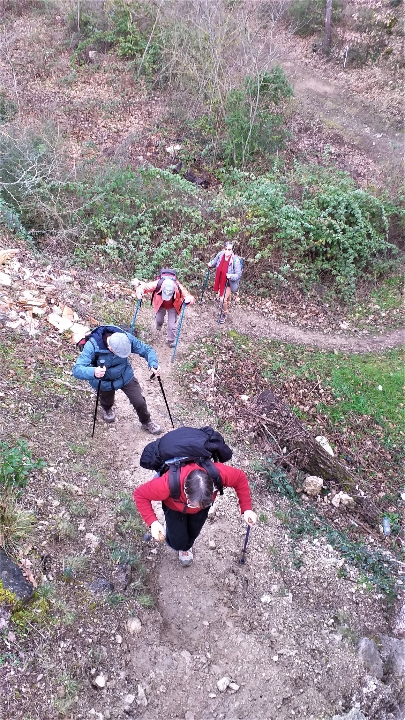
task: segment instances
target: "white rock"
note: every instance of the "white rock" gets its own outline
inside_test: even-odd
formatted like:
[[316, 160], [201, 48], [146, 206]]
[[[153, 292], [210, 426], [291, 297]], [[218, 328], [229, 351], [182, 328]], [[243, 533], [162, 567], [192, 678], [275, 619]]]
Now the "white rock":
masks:
[[96, 720], [104, 720], [104, 716], [103, 713], [98, 712], [93, 708], [89, 711], [89, 715], [93, 718], [96, 718]]
[[130, 634], [132, 635], [139, 634], [141, 630], [142, 626], [141, 621], [137, 618], [134, 617], [129, 619], [127, 622], [127, 628]]
[[233, 682], [230, 682], [228, 688], [234, 692], [238, 691], [240, 688], [240, 687], [237, 683]]
[[100, 688], [104, 688], [106, 684], [106, 678], [103, 674], [99, 674], [101, 675], [96, 676], [94, 680], [94, 685], [95, 685]]
[[267, 594], [266, 594], [261, 597], [261, 602], [264, 604], [268, 604], [272, 602], [272, 596]]
[[128, 694], [124, 696], [123, 700], [124, 708], [127, 709], [131, 706], [134, 701], [136, 696], [133, 694]]
[[334, 455], [333, 449], [331, 447], [326, 437], [322, 436], [317, 436], [315, 439], [327, 453], [333, 457]]
[[378, 385], [378, 390], [381, 391], [383, 390], [381, 389], [383, 389], [381, 385]]
[[217, 681], [217, 686], [219, 691], [221, 692], [225, 692], [231, 681], [231, 679], [229, 676], [225, 676], [223, 677]]
[[307, 476], [303, 484], [303, 490], [306, 494], [311, 496], [315, 496], [319, 495], [323, 486], [323, 479], [317, 476]]
[[167, 152], [173, 157], [176, 153], [178, 151], [183, 147], [179, 144], [174, 144], [167, 147], [166, 148], [166, 152]]
[[213, 699], [217, 697], [218, 696], [214, 693], [209, 693], [208, 697], [211, 699]]
[[121, 644], [123, 640], [122, 636], [118, 634], [116, 635], [115, 636], [115, 641], [118, 643], [116, 644]]
[[216, 548], [216, 544], [214, 540], [209, 540], [209, 547], [210, 549], [214, 549]]
[[0, 285], [9, 287], [13, 284], [12, 283], [10, 276], [8, 274], [1, 272], [0, 273]]
[[240, 395], [240, 399], [244, 402], [247, 402], [249, 399], [249, 395]]
[[85, 540], [86, 544], [90, 546], [90, 547], [93, 552], [96, 550], [100, 543], [100, 537], [97, 536], [90, 532], [89, 532], [85, 534]]
[[349, 495], [341, 491], [338, 493], [332, 498], [331, 503], [334, 507], [338, 508], [341, 503], [343, 506], [347, 506], [354, 503], [354, 499]]
[[141, 707], [146, 707], [148, 703], [148, 701], [146, 697], [145, 691], [141, 685], [138, 685], [138, 696], [136, 701], [138, 705], [143, 706]]
[[275, 662], [277, 662], [279, 658], [278, 655], [274, 655], [273, 657], [272, 655], [272, 660]]

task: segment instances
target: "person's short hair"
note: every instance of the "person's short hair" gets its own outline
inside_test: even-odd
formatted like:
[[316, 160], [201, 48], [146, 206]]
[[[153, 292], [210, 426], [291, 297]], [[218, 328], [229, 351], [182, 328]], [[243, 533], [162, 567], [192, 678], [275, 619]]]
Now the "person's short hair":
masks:
[[190, 503], [197, 505], [202, 509], [209, 507], [212, 503], [212, 497], [214, 490], [214, 484], [212, 479], [207, 472], [199, 468], [193, 470], [185, 477], [184, 490]]
[[234, 242], [228, 241], [224, 243], [224, 248], [227, 249], [228, 249], [229, 246], [232, 251], [234, 246], [233, 243]]

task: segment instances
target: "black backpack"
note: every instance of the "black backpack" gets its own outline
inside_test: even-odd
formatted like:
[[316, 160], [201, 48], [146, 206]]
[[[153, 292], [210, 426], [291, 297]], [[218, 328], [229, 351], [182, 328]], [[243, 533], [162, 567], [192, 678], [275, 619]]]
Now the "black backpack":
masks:
[[157, 471], [160, 476], [169, 470], [169, 483], [170, 497], [177, 500], [180, 496], [180, 468], [189, 463], [196, 463], [205, 470], [212, 479], [217, 490], [223, 495], [222, 481], [218, 470], [212, 462], [226, 462], [231, 459], [233, 453], [220, 433], [208, 426], [200, 429], [189, 427], [182, 427], [167, 433], [161, 438], [148, 444], [143, 450], [140, 460], [140, 466], [144, 468]]

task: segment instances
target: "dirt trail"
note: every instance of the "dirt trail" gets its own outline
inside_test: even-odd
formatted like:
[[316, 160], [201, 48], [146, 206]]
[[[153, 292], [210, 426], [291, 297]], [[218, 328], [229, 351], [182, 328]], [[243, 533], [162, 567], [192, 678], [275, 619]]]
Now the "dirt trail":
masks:
[[[295, 717], [305, 720], [333, 717], [334, 712], [351, 706], [349, 698], [358, 697], [364, 673], [357, 659], [356, 638], [368, 633], [388, 632], [378, 596], [338, 577], [341, 558], [323, 541], [300, 543], [299, 550], [301, 568], [295, 569], [293, 558], [296, 551], [276, 516], [270, 495], [256, 481], [253, 491], [253, 504], [262, 521], [253, 529], [249, 542], [247, 564], [241, 567], [237, 561], [243, 544], [245, 529], [234, 493], [228, 491], [217, 501], [212, 514], [195, 545], [195, 564], [186, 570], [179, 566], [177, 554], [166, 546], [152, 542], [146, 560], [158, 601], [157, 610], [142, 615], [142, 632], [134, 638], [126, 638], [129, 652], [123, 680], [117, 682], [116, 697], [117, 717], [123, 693], [136, 693], [138, 685], [144, 689], [149, 705], [134, 712], [145, 720], [154, 720], [162, 715], [170, 720], [241, 720], [254, 717], [260, 720], [284, 720]], [[119, 482], [130, 490], [150, 478], [152, 473], [139, 468], [139, 455], [150, 438], [141, 432], [134, 433], [134, 416], [125, 397], [117, 393], [117, 423], [110, 427], [98, 426], [104, 448], [114, 450], [122, 470]], [[151, 310], [145, 310], [141, 320], [150, 341], [158, 352], [166, 394], [173, 414], [186, 424], [200, 425], [216, 421], [201, 408], [193, 410], [178, 388], [177, 365], [170, 362], [171, 352], [166, 345], [164, 332], [159, 336], [149, 329], [152, 319]], [[201, 336], [201, 326], [215, 332], [216, 323], [208, 307], [187, 310], [177, 362], [186, 357], [188, 345]], [[168, 431], [171, 427], [158, 385], [148, 383], [145, 362], [135, 360], [135, 371], [141, 382], [153, 417]], [[236, 447], [232, 463], [246, 471], [252, 481], [256, 476], [248, 447]], [[280, 327], [248, 315], [241, 332], [255, 319], [257, 335], [280, 336]], [[227, 675], [239, 686], [239, 690], [220, 692], [216, 682]], [[232, 324], [239, 326], [243, 311], [234, 310]], [[301, 332], [290, 328], [291, 338], [301, 342]], [[379, 680], [372, 693], [377, 697], [382, 687]], [[326, 340], [322, 335], [310, 334], [320, 342]], [[215, 549], [209, 548], [209, 540], [215, 541]]]
[[[187, 332], [189, 338], [194, 332], [196, 336], [201, 335], [200, 326], [206, 327], [212, 332], [219, 329], [224, 331], [233, 330], [251, 337], [260, 339], [266, 338], [299, 345], [307, 345], [327, 350], [338, 350], [343, 352], [354, 353], [380, 352], [399, 346], [405, 342], [405, 332], [403, 328], [390, 331], [383, 335], [371, 335], [367, 333], [351, 336], [331, 332], [327, 328], [323, 331], [315, 331], [292, 326], [269, 318], [265, 318], [257, 313], [247, 310], [245, 306], [234, 304], [231, 310], [226, 324], [220, 326], [217, 322], [218, 312], [208, 296], [203, 305], [189, 308], [187, 312], [190, 316]], [[192, 321], [198, 315], [198, 323]]]

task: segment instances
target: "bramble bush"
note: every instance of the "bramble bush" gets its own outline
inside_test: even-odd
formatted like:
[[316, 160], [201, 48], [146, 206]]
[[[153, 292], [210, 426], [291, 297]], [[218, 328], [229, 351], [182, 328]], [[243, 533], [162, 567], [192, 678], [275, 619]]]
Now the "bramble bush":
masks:
[[229, 169], [217, 173], [221, 186], [215, 194], [204, 191], [169, 171], [151, 167], [134, 170], [114, 165], [95, 170], [94, 164], [75, 168], [79, 179], [70, 181], [68, 167], [50, 130], [42, 135], [25, 134], [18, 138], [16, 129], [0, 136], [0, 215], [8, 225], [27, 238], [34, 238], [39, 249], [53, 242], [53, 250], [69, 254], [74, 262], [106, 264], [112, 263], [129, 273], [146, 279], [156, 274], [160, 266], [176, 261], [176, 268], [188, 283], [200, 282], [204, 263], [202, 257], [205, 246], [231, 238], [237, 242], [238, 252], [246, 260], [244, 278], [246, 289], [266, 296], [274, 283], [285, 283], [292, 276], [309, 288], [316, 281], [328, 281], [346, 300], [353, 295], [359, 277], [370, 272], [375, 277], [386, 272], [393, 260], [396, 248], [388, 242], [389, 220], [402, 227], [403, 211], [390, 199], [378, 199], [368, 192], [358, 189], [348, 175], [331, 168], [297, 165], [290, 171], [276, 164], [272, 172], [261, 175]]

